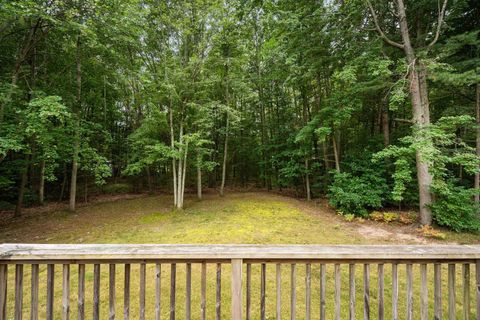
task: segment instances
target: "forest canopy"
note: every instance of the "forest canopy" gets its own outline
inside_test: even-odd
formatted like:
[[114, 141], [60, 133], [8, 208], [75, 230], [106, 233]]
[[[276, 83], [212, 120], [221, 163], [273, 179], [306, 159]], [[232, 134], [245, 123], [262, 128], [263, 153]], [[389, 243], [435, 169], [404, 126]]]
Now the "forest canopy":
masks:
[[340, 214], [365, 216], [371, 211], [389, 207], [416, 208], [423, 225], [437, 224], [458, 231], [479, 231], [480, 81], [480, 2], [476, 0], [331, 0], [327, 1], [281, 0], [102, 0], [1, 0], [0, 5], [0, 210], [14, 210], [19, 217], [22, 207], [67, 200], [71, 211], [91, 194], [163, 190], [173, 193], [173, 207], [183, 209], [186, 190], [202, 199], [202, 188], [217, 189], [222, 196], [230, 187], [287, 190], [306, 199], [327, 197]]

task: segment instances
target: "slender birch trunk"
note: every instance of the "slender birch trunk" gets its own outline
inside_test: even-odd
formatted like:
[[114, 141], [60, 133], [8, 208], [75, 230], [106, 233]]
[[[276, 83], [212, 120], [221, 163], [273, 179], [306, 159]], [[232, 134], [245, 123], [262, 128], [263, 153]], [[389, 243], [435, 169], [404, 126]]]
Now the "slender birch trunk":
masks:
[[332, 143], [334, 154], [335, 164], [335, 168], [337, 172], [340, 172], [340, 164], [339, 153], [336, 139], [335, 134], [336, 133], [333, 133], [332, 138]]
[[202, 178], [201, 161], [202, 163], [201, 157], [200, 155], [197, 155], [197, 198], [200, 200], [202, 200]]
[[225, 138], [224, 147], [224, 154], [222, 168], [222, 178], [220, 192], [220, 196], [224, 196], [224, 191], [226, 176], [226, 170], [228, 151], [228, 146], [229, 126], [229, 118], [228, 113], [227, 113]]

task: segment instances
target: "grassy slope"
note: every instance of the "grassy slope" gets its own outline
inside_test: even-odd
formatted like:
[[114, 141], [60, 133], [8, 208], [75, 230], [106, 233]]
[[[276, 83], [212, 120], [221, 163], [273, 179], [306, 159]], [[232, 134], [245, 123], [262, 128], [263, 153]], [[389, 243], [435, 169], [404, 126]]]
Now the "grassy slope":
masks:
[[[0, 234], [0, 242], [81, 243], [243, 243], [352, 244], [413, 242], [408, 238], [385, 237], [372, 239], [358, 232], [359, 225], [345, 222], [330, 210], [285, 197], [262, 193], [235, 193], [222, 198], [210, 195], [202, 202], [191, 200], [187, 202], [187, 208], [182, 212], [172, 212], [169, 196], [153, 196], [95, 204], [83, 207], [74, 215], [61, 211], [29, 217], [20, 221], [10, 223]], [[271, 319], [274, 315], [275, 301], [274, 265], [267, 265], [267, 311]], [[147, 319], [153, 319], [154, 287], [153, 278], [154, 266], [147, 266]], [[303, 265], [299, 265], [297, 279], [298, 319], [303, 319], [305, 286]], [[199, 266], [193, 265], [192, 311], [194, 320], [199, 317]], [[229, 316], [229, 266], [224, 264], [222, 278], [223, 301], [222, 312], [226, 320]], [[290, 266], [284, 264], [282, 274], [282, 303], [285, 316], [289, 315], [289, 272]], [[177, 317], [182, 319], [184, 302], [184, 266], [178, 265]], [[138, 312], [138, 266], [132, 266], [132, 281], [131, 314], [134, 320]], [[312, 284], [313, 288], [312, 307], [313, 317], [318, 319], [319, 265], [313, 265]], [[259, 318], [259, 266], [255, 265], [253, 269], [253, 319]], [[208, 313], [213, 315], [215, 289], [214, 266], [208, 265]], [[167, 318], [168, 310], [169, 265], [163, 265], [162, 314]], [[123, 266], [117, 266], [117, 313], [122, 313], [123, 299]], [[348, 313], [347, 266], [343, 266], [342, 289], [342, 318], [346, 318]], [[103, 266], [102, 281], [102, 314], [108, 314], [108, 273]], [[332, 266], [328, 267], [327, 312], [331, 319], [333, 308], [333, 297]], [[357, 317], [361, 318], [362, 290], [361, 266], [357, 266], [357, 290], [356, 298], [358, 307]], [[371, 291], [372, 316], [376, 316], [376, 266], [372, 266]], [[59, 318], [61, 310], [61, 272], [57, 268], [56, 283], [56, 313]], [[72, 318], [76, 318], [76, 286], [77, 268], [72, 266]], [[41, 271], [41, 318], [44, 318], [46, 271], [43, 265]], [[90, 316], [91, 304], [92, 266], [87, 266], [87, 309]], [[390, 266], [386, 266], [385, 304], [389, 313], [391, 291], [390, 286]], [[472, 236], [448, 234], [450, 239], [463, 238], [464, 242], [479, 241]], [[457, 283], [458, 288], [457, 301], [461, 301], [461, 282], [459, 277]], [[28, 311], [29, 293], [27, 289], [24, 293], [24, 303]], [[405, 284], [401, 280], [400, 297], [404, 300]], [[10, 268], [10, 288], [14, 285], [13, 272]], [[29, 284], [29, 266], [26, 270], [26, 283]], [[13, 294], [10, 290], [9, 305], [13, 305]], [[400, 226], [387, 226], [387, 230], [392, 231]], [[403, 277], [404, 271], [402, 266], [399, 271]], [[446, 283], [444, 278], [444, 292], [447, 292]], [[418, 278], [418, 265], [414, 269]], [[416, 292], [418, 298], [419, 289], [417, 285]], [[403, 304], [399, 310], [405, 310]], [[8, 313], [12, 315], [12, 307]]]

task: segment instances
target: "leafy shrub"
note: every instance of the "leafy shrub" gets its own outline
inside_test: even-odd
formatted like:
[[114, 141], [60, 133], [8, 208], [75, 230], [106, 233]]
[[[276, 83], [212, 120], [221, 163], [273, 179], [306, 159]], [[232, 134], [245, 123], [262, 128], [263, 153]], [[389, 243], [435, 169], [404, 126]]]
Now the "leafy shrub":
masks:
[[378, 211], [374, 211], [370, 213], [369, 216], [370, 219], [376, 221], [383, 221], [383, 213]]
[[108, 184], [104, 186], [103, 187], [103, 192], [107, 194], [124, 194], [128, 193], [133, 192], [133, 186], [127, 183], [111, 183], [113, 184]]
[[437, 239], [441, 240], [445, 240], [446, 238], [446, 234], [434, 229], [434, 228], [428, 225], [425, 225], [418, 229], [423, 235], [423, 236]]
[[404, 224], [410, 224], [414, 223], [417, 219], [417, 215], [416, 213], [408, 212], [406, 213], [401, 213], [399, 216], [399, 221]]
[[346, 214], [345, 216], [344, 214], [344, 218], [347, 222], [351, 222], [354, 221], [355, 217], [355, 215], [353, 214]]
[[391, 212], [384, 212], [383, 215], [383, 220], [388, 223], [395, 221], [397, 221], [399, 219], [399, 215], [397, 213]]
[[472, 199], [474, 195], [478, 192], [474, 189], [467, 189], [461, 186], [457, 186], [450, 182], [442, 184], [436, 184], [432, 189], [436, 197], [436, 201], [431, 206], [433, 217], [437, 224], [443, 226], [447, 227], [457, 232], [468, 231], [473, 232], [480, 231], [480, 219], [477, 214], [479, 208]]
[[332, 185], [330, 186], [328, 195], [330, 204], [346, 214], [353, 214], [356, 216], [367, 216], [368, 212], [367, 209], [374, 209], [382, 207], [383, 202], [385, 198], [385, 193], [386, 187], [385, 180], [377, 175], [370, 173], [357, 176], [347, 172], [343, 172], [341, 173], [336, 173]]

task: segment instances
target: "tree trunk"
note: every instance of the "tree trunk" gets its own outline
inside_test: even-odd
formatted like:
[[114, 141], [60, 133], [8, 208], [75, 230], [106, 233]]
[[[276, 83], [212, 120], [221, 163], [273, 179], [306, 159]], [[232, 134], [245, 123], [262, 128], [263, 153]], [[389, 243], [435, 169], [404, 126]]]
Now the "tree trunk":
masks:
[[44, 205], [44, 194], [45, 176], [45, 160], [41, 160], [40, 167], [40, 172], [39, 191], [39, 201], [40, 205]]
[[18, 196], [17, 200], [17, 204], [15, 210], [14, 216], [16, 217], [20, 217], [22, 212], [22, 208], [26, 185], [28, 178], [28, 176], [29, 156], [26, 156], [26, 163], [22, 171], [21, 179], [20, 184]]
[[335, 168], [337, 172], [340, 172], [340, 163], [339, 152], [335, 135], [335, 133], [333, 133], [332, 138], [332, 142], [334, 154], [335, 162]]
[[[426, 69], [416, 56], [411, 43], [408, 27], [403, 0], [398, 0], [398, 13], [401, 33], [403, 41], [403, 47], [409, 67], [410, 92], [413, 110], [413, 118], [416, 128], [414, 128], [414, 135], [419, 139], [423, 139], [427, 146], [432, 146], [432, 140], [425, 141], [425, 138], [421, 131], [425, 129], [430, 123], [428, 93], [428, 89], [426, 79]], [[431, 187], [433, 177], [429, 169], [429, 165], [424, 157], [422, 150], [416, 150], [416, 160], [417, 176], [419, 191], [419, 199], [420, 221], [422, 225], [430, 225], [432, 222], [432, 214], [429, 206], [432, 202]]]
[[306, 191], [307, 201], [310, 201], [311, 199], [310, 181], [309, 172], [309, 162], [307, 158], [305, 158], [305, 171], [306, 169], [305, 177]]
[[[178, 201], [178, 197], [177, 199], [178, 193], [177, 175], [176, 168], [176, 162], [175, 158], [172, 158], [172, 167], [173, 183], [174, 203], [174, 207], [177, 207]], [[170, 100], [169, 120], [170, 132], [170, 138], [171, 146], [172, 150], [175, 149], [175, 141], [173, 123], [173, 112], [171, 102], [171, 98]]]
[[149, 192], [150, 194], [153, 191], [152, 180], [150, 167], [148, 166], [146, 166], [147, 181]]
[[65, 186], [66, 188], [67, 176], [67, 171], [66, 164], [64, 164], [63, 169], [63, 178], [61, 186], [60, 194], [59, 199], [59, 201], [62, 201], [64, 196]]
[[[476, 123], [477, 127], [476, 132], [476, 153], [479, 158], [480, 156], [480, 83], [476, 85]], [[474, 188], [478, 190], [480, 187], [480, 172], [476, 172], [475, 177]], [[475, 202], [478, 204], [480, 201], [480, 195], [476, 193], [475, 198]]]
[[382, 106], [382, 112], [381, 116], [382, 126], [383, 139], [385, 148], [386, 147], [388, 147], [390, 143], [390, 135], [389, 120], [388, 105], [386, 101]]
[[80, 35], [78, 35], [76, 45], [76, 84], [77, 88], [76, 99], [76, 106], [75, 110], [76, 119], [74, 141], [74, 145], [72, 165], [71, 178], [70, 184], [70, 188], [69, 211], [75, 211], [76, 203], [76, 197], [78, 165], [78, 158], [80, 145], [79, 128], [81, 105], [82, 76], [81, 61], [81, 40]]
[[227, 113], [225, 133], [224, 152], [223, 162], [222, 167], [222, 178], [220, 192], [220, 196], [224, 196], [224, 190], [226, 177], [226, 173], [228, 145], [229, 127], [229, 118], [228, 113]]
[[202, 200], [202, 178], [201, 161], [201, 157], [199, 154], [197, 157], [197, 198], [200, 200]]

